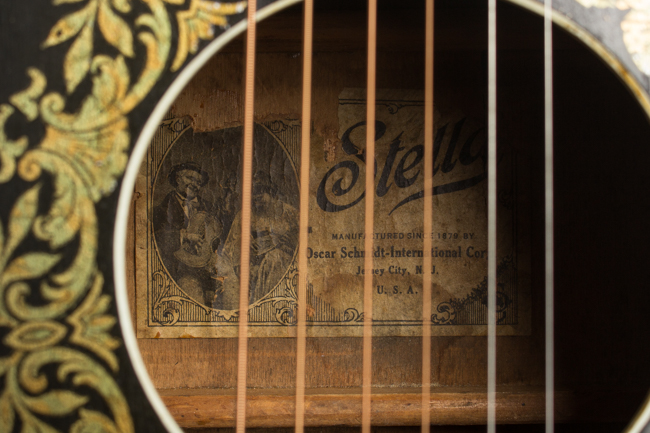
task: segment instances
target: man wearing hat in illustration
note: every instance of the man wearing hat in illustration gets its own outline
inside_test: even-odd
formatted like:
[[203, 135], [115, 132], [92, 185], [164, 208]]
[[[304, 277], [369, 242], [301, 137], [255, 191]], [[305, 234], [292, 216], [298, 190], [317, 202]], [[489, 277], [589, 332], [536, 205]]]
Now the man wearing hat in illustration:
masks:
[[157, 246], [163, 262], [168, 271], [180, 288], [196, 301], [211, 306], [217, 284], [216, 275], [216, 254], [222, 229], [220, 224], [211, 213], [211, 207], [200, 195], [201, 190], [208, 182], [210, 175], [194, 162], [186, 162], [172, 167], [168, 176], [168, 180], [173, 189], [153, 211], [153, 225]]

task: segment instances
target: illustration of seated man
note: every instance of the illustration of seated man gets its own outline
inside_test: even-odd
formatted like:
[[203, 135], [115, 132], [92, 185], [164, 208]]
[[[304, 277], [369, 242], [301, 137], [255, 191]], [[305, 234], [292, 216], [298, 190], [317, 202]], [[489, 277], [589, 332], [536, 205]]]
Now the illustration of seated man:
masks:
[[211, 306], [215, 292], [220, 285], [216, 273], [217, 250], [221, 233], [221, 225], [214, 216], [211, 205], [202, 198], [200, 192], [208, 184], [209, 174], [194, 162], [186, 162], [172, 167], [168, 176], [168, 182], [174, 188], [153, 211], [153, 225], [158, 250], [161, 258], [170, 275], [179, 287], [195, 301]]
[[[291, 264], [298, 244], [298, 210], [281, 199], [278, 188], [267, 173], [257, 172], [253, 178], [251, 213], [250, 277], [249, 296], [249, 303], [253, 304], [263, 298], [277, 286]], [[218, 273], [223, 279], [223, 291], [215, 297], [213, 307], [218, 309], [233, 310], [238, 308], [240, 268], [241, 214], [237, 213], [234, 219], [217, 264]]]

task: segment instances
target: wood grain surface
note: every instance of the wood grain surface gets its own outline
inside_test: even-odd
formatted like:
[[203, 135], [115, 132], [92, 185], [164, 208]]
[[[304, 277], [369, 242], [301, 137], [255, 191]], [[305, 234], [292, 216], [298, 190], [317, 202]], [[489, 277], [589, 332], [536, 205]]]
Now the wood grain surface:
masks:
[[[556, 393], [555, 402], [559, 409], [556, 416], [557, 422], [624, 422], [633, 415], [634, 409], [628, 404], [644, 394], [645, 390], [627, 391], [590, 392], [560, 391]], [[215, 427], [232, 427], [235, 420], [235, 395], [209, 392], [166, 391], [162, 393], [163, 400], [179, 424], [186, 428]], [[485, 389], [466, 388], [432, 392], [430, 405], [431, 423], [435, 425], [485, 425], [487, 412], [487, 400]], [[319, 393], [307, 392], [305, 404], [305, 426], [352, 426], [360, 424], [361, 414], [361, 394], [339, 389]], [[417, 390], [398, 389], [388, 393], [380, 391], [372, 396], [372, 426], [418, 426], [421, 420], [421, 397]], [[501, 424], [529, 424], [544, 422], [544, 390], [521, 387], [497, 391], [497, 422]], [[292, 393], [272, 393], [250, 392], [247, 401], [247, 426], [252, 427], [291, 427], [294, 421], [295, 399]], [[612, 392], [618, 397], [616, 405], [609, 405], [594, 415], [593, 407], [602, 406]]]

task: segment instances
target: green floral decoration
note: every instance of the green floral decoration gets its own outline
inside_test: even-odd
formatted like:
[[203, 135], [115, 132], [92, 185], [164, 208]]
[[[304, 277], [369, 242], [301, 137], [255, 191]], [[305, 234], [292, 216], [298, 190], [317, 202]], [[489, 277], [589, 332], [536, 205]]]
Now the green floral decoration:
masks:
[[[74, 418], [70, 431], [129, 433], [134, 431], [133, 420], [126, 399], [115, 380], [120, 365], [114, 351], [122, 343], [110, 334], [117, 321], [111, 312], [112, 295], [103, 294], [104, 278], [97, 265], [98, 229], [96, 202], [113, 192], [125, 168], [132, 139], [127, 116], [149, 93], [164, 74], [180, 69], [190, 55], [198, 51], [199, 41], [214, 38], [214, 26], [227, 28], [227, 16], [244, 11], [247, 2], [227, 3], [189, 0], [187, 8], [176, 13], [178, 40], [176, 52], [172, 54], [172, 15], [167, 5], [183, 6], [184, 0], [138, 0], [147, 10], [129, 23], [134, 0], [53, 0], [54, 5], [79, 4], [79, 8], [58, 20], [40, 46], [44, 50], [62, 44], [69, 45], [62, 62], [66, 93], [47, 92], [47, 77], [37, 68], [26, 69], [32, 84], [0, 104], [0, 185], [17, 178], [31, 185], [13, 203], [6, 221], [0, 221], [0, 305], [0, 326], [9, 330], [2, 340], [7, 356], [0, 358], [0, 371], [3, 387], [0, 391], [0, 432], [12, 431], [19, 420], [23, 432], [58, 432], [47, 420], [65, 416]], [[5, 132], [6, 122], [18, 110], [30, 121], [41, 120], [46, 133], [40, 143], [31, 147], [26, 136], [10, 141]], [[86, 78], [91, 80], [90, 92], [84, 96], [78, 112], [64, 112], [68, 98]], [[144, 65], [133, 83], [126, 59], [134, 57], [136, 44], [142, 44], [146, 53]], [[87, 408], [89, 397], [79, 392], [79, 387], [92, 390], [105, 402], [109, 414]], [[114, 57], [94, 52], [98, 36], [117, 50]], [[63, 256], [62, 249], [71, 245], [76, 246], [73, 258]], [[55, 366], [56, 380], [43, 373], [46, 366]], [[37, 249], [35, 240], [48, 247]], [[37, 305], [31, 302], [35, 294], [39, 299]]]

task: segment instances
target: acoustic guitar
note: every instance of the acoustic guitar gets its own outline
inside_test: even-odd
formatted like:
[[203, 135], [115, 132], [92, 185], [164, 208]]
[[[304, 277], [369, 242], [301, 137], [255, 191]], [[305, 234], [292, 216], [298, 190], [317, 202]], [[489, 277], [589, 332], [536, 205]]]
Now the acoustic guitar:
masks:
[[[312, 29], [313, 50], [303, 48], [303, 9], [296, 1], [214, 2], [203, 0], [98, 0], [31, 3], [3, 0], [0, 30], [0, 185], [3, 205], [0, 211], [0, 377], [0, 432], [69, 431], [147, 432], [256, 427], [302, 431], [304, 426], [332, 432], [429, 430], [450, 431], [521, 431], [641, 431], [648, 423], [650, 411], [642, 407], [650, 382], [650, 352], [646, 253], [649, 179], [647, 175], [650, 99], [647, 41], [648, 6], [641, 0], [553, 0], [554, 32], [544, 33], [543, 3], [532, 0], [499, 3], [494, 31], [494, 1], [436, 0], [434, 26], [424, 2], [379, 1], [376, 56], [369, 62], [367, 4], [348, 1], [317, 2]], [[487, 271], [485, 289], [473, 298], [486, 313], [484, 335], [378, 336], [372, 325], [373, 308], [347, 316], [364, 326], [364, 336], [306, 338], [312, 304], [305, 271], [287, 314], [296, 314], [295, 337], [247, 339], [255, 320], [232, 311], [232, 335], [227, 338], [137, 338], [132, 324], [143, 316], [132, 307], [147, 301], [135, 280], [143, 272], [139, 208], [146, 201], [147, 179], [137, 176], [151, 140], [165, 115], [192, 116], [194, 130], [211, 131], [243, 126], [243, 209], [249, 209], [253, 122], [269, 127], [281, 117], [303, 116], [304, 143], [318, 141], [325, 159], [344, 153], [333, 107], [342, 88], [366, 88], [369, 64], [376, 65], [376, 89], [414, 89], [434, 97], [425, 103], [431, 115], [438, 100], [453, 99], [483, 121], [489, 144], [511, 142], [530, 152], [530, 161], [514, 166], [527, 175], [530, 231], [530, 332], [497, 337], [497, 296], [496, 276]], [[554, 189], [545, 185], [545, 99], [553, 94]], [[553, 35], [554, 92], [544, 91], [544, 35]], [[304, 271], [309, 226], [303, 221], [297, 266]], [[554, 263], [554, 301], [547, 305], [546, 263]], [[178, 254], [198, 266], [208, 253], [190, 248]], [[205, 215], [191, 224], [196, 233], [213, 236]], [[374, 213], [360, 208], [375, 198], [371, 193], [354, 213], [367, 223]], [[304, 57], [310, 58], [311, 85], [302, 90]], [[555, 212], [545, 221], [545, 193], [552, 191]], [[373, 269], [365, 259], [361, 265], [367, 295]], [[372, 144], [349, 159], [372, 159]], [[403, 161], [401, 179], [408, 184], [408, 160]], [[486, 182], [486, 191], [498, 195], [493, 179]], [[494, 234], [497, 217], [486, 220]], [[436, 151], [432, 133], [427, 151]], [[196, 308], [196, 317], [214, 313]], [[367, 240], [374, 225], [364, 227]], [[313, 103], [301, 103], [308, 92]], [[491, 267], [497, 254], [488, 254]]]

